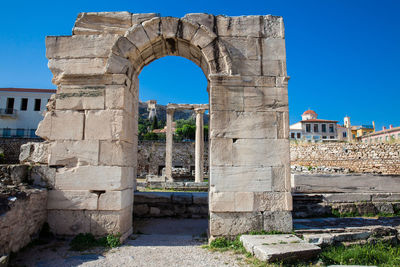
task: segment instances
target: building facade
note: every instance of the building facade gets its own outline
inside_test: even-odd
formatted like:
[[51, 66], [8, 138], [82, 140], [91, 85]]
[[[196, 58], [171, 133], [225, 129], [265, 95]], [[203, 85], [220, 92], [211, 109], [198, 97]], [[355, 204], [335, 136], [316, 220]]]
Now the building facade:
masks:
[[46, 105], [51, 95], [56, 93], [56, 90], [46, 89], [9, 88], [0, 88], [0, 137], [7, 138], [37, 138], [35, 133], [39, 122], [43, 119], [43, 112], [46, 108]]
[[338, 127], [337, 122], [339, 121], [332, 120], [318, 119], [318, 116], [316, 112], [311, 110], [306, 110], [302, 115], [302, 120], [294, 124], [290, 125], [290, 140], [299, 140], [311, 142], [316, 142], [326, 140], [338, 140]]
[[375, 143], [394, 142], [394, 141], [399, 142], [400, 140], [400, 126], [398, 127], [394, 127], [390, 124], [389, 128], [383, 127], [382, 131], [378, 131], [367, 134], [360, 137], [360, 141], [364, 143]]

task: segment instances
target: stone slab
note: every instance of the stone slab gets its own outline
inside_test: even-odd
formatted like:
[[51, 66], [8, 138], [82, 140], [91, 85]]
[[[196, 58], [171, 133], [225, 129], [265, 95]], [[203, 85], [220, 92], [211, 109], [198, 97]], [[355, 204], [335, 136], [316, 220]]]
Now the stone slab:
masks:
[[318, 255], [321, 250], [318, 246], [311, 244], [307, 243], [301, 239], [294, 235], [286, 235], [242, 235], [240, 239], [247, 251], [253, 254], [257, 258], [262, 261], [270, 262], [279, 261], [286, 261], [290, 262], [298, 259], [305, 260], [313, 258]]
[[368, 174], [356, 175], [347, 175], [343, 174], [333, 175], [325, 174], [327, 175], [320, 174], [314, 175], [294, 174], [294, 192], [311, 193], [376, 193], [383, 192], [400, 193], [400, 180], [398, 176], [384, 176]]

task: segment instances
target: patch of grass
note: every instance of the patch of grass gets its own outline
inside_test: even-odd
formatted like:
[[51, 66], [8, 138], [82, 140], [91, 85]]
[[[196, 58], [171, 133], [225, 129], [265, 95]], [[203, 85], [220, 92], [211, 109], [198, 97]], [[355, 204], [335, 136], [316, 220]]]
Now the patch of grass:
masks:
[[367, 265], [390, 266], [400, 266], [400, 246], [393, 246], [387, 243], [381, 242], [375, 244], [353, 245], [347, 247], [343, 246], [335, 246], [324, 249], [320, 256], [321, 260], [326, 264], [359, 265]]
[[96, 247], [104, 247], [111, 248], [116, 247], [121, 245], [120, 241], [120, 237], [121, 235], [119, 233], [114, 235], [110, 234], [107, 236], [97, 239], [90, 233], [83, 234], [81, 233], [76, 236], [71, 240], [70, 245], [70, 250], [77, 251], [82, 251], [90, 249]]
[[228, 250], [232, 250], [235, 252], [245, 254], [246, 252], [245, 248], [240, 240], [240, 236], [238, 236], [233, 240], [231, 240], [224, 237], [221, 237], [217, 238], [210, 242], [210, 244], [208, 245], [203, 246], [204, 248], [208, 248], [212, 250], [213, 251], [218, 251], [223, 252]]

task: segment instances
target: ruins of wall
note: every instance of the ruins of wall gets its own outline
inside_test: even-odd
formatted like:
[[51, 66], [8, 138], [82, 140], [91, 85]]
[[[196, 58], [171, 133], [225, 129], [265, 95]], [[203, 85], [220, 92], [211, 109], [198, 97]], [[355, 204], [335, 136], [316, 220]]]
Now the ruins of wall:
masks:
[[19, 163], [19, 161], [20, 147], [24, 144], [25, 144], [29, 142], [39, 142], [43, 141], [43, 140], [36, 138], [0, 138], [0, 151], [2, 151], [4, 155], [4, 159], [3, 157], [1, 164], [14, 164]]
[[[166, 146], [165, 142], [155, 141], [139, 141], [138, 146], [138, 177], [144, 177], [148, 174], [153, 175], [161, 175], [161, 170], [165, 165], [165, 160]], [[185, 168], [189, 170], [193, 169], [195, 165], [195, 142], [180, 142], [173, 144], [173, 153], [172, 159], [173, 167], [177, 167], [177, 166]], [[204, 169], [206, 173], [208, 169], [208, 142], [204, 142]]]
[[133, 212], [134, 216], [146, 218], [151, 217], [166, 217], [189, 218], [208, 218], [208, 193], [192, 192], [136, 192], [134, 196], [134, 203]]
[[0, 255], [7, 254], [11, 252], [16, 252], [28, 244], [32, 239], [36, 237], [38, 233], [47, 219], [47, 190], [44, 188], [31, 188], [27, 183], [29, 180], [37, 186], [43, 181], [39, 176], [45, 176], [39, 173], [44, 173], [43, 168], [36, 166], [31, 168], [25, 165], [0, 165]]
[[348, 169], [352, 172], [357, 173], [374, 173], [392, 175], [400, 175], [400, 144], [385, 144], [387, 143], [377, 144], [349, 143], [316, 143], [314, 144], [291, 144], [290, 151], [291, 164], [296, 165], [309, 166], [313, 167], [318, 166], [322, 166], [342, 168]]

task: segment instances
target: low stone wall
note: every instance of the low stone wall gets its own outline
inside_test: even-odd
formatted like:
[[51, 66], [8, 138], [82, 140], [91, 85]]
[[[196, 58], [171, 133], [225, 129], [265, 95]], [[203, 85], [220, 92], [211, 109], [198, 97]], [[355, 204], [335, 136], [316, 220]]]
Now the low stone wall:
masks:
[[363, 193], [356, 193], [352, 194], [346, 193], [337, 193], [335, 194], [293, 194], [293, 209], [292, 214], [294, 218], [330, 217], [346, 217], [350, 216], [354, 217], [361, 216], [400, 216], [400, 194], [396, 193], [381, 193], [377, 194]]
[[326, 143], [304, 144], [296, 144], [292, 143], [290, 152], [291, 160], [291, 165], [297, 165], [313, 167], [318, 166], [323, 166], [348, 169], [350, 172], [359, 173], [372, 173], [385, 174], [400, 175], [400, 144], [373, 144], [351, 143]]
[[208, 218], [208, 193], [198, 192], [134, 192], [134, 205], [133, 210], [134, 218], [163, 217], [194, 218]]
[[[138, 177], [144, 177], [149, 174], [152, 175], [161, 175], [161, 171], [165, 164], [165, 156], [166, 146], [165, 142], [157, 141], [139, 141], [138, 146], [138, 172], [137, 170]], [[177, 143], [173, 143], [173, 167], [183, 167], [189, 170], [194, 170], [195, 162], [195, 142], [181, 142]], [[208, 169], [208, 144], [209, 143], [205, 142], [204, 147], [204, 169], [206, 173]]]
[[162, 189], [180, 191], [198, 191], [207, 192], [209, 188], [209, 186], [208, 182], [198, 182], [200, 183], [192, 182], [138, 182], [137, 185], [137, 190], [141, 191], [150, 189]]
[[47, 190], [43, 189], [26, 189], [16, 192], [4, 192], [4, 189], [0, 194], [0, 255], [15, 252], [27, 245], [36, 235], [40, 230], [42, 226], [47, 219]]

